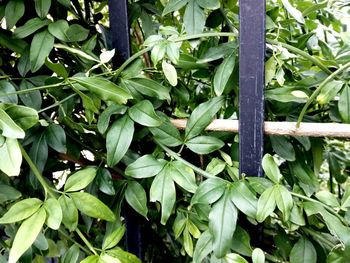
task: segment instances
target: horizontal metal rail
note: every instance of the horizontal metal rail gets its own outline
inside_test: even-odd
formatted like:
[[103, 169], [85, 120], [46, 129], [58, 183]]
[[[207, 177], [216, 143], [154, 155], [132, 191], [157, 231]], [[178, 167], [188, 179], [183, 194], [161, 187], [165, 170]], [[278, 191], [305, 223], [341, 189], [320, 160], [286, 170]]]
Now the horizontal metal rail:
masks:
[[[301, 123], [299, 128], [296, 127], [296, 122], [274, 122], [266, 121], [264, 124], [264, 133], [267, 135], [285, 135], [298, 136], [321, 137], [348, 138], [350, 138], [350, 124], [330, 123]], [[205, 129], [208, 131], [217, 131], [238, 132], [239, 128], [239, 120], [234, 120], [216, 119]], [[187, 121], [186, 119], [172, 119], [171, 122], [179, 129], [185, 129]]]

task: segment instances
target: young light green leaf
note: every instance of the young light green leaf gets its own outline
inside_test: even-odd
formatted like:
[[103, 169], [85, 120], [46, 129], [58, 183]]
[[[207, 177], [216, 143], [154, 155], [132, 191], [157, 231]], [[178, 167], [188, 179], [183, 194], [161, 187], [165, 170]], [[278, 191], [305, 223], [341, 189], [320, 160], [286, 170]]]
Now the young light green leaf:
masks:
[[283, 216], [283, 220], [286, 222], [288, 221], [293, 207], [293, 200], [290, 192], [282, 185], [275, 185], [274, 188], [274, 193], [276, 202], [278, 209], [282, 212]]
[[53, 123], [49, 125], [45, 131], [45, 135], [47, 144], [52, 148], [58, 152], [62, 153], [66, 153], [67, 150], [66, 145], [66, 135], [64, 129], [59, 125]]
[[130, 108], [129, 107], [128, 113], [131, 119], [132, 119], [136, 122], [144, 126], [151, 127], [157, 127], [161, 125], [162, 124], [162, 120], [160, 118], [155, 112], [154, 108], [151, 102], [147, 100], [144, 100], [139, 102]]
[[115, 220], [115, 216], [108, 206], [107, 206], [102, 202], [94, 196], [88, 193], [84, 192], [76, 192], [67, 194], [71, 197], [75, 204], [78, 210], [90, 217], [102, 219], [108, 221], [113, 221]]
[[26, 107], [21, 105], [11, 105], [6, 108], [6, 112], [17, 125], [24, 130], [26, 130], [32, 127], [36, 124], [38, 123], [39, 119], [38, 112], [30, 107]]
[[223, 147], [225, 143], [221, 140], [215, 137], [209, 136], [198, 136], [191, 139], [190, 139], [186, 142], [186, 146], [192, 151], [198, 154], [208, 154], [217, 150]]
[[30, 54], [31, 72], [35, 72], [40, 69], [43, 64], [53, 48], [54, 44], [54, 37], [50, 34], [48, 30], [43, 31], [35, 34], [32, 40], [30, 48]]
[[338, 106], [339, 112], [343, 122], [346, 123], [350, 123], [350, 87], [349, 85], [345, 85], [345, 86], [339, 97]]
[[[92, 255], [90, 256], [89, 256], [82, 260], [80, 263], [98, 263], [100, 262], [99, 258], [100, 259], [98, 255]], [[103, 261], [102, 263], [104, 263]]]
[[267, 60], [265, 64], [265, 84], [268, 85], [272, 80], [275, 76], [276, 72], [276, 67], [275, 60], [274, 56], [271, 56], [270, 59]]
[[293, 247], [290, 254], [290, 262], [293, 263], [316, 263], [317, 261], [317, 254], [315, 249], [313, 245], [306, 237], [302, 236], [298, 241]]
[[252, 259], [253, 263], [265, 263], [265, 256], [264, 251], [259, 248], [255, 248], [252, 253]]
[[302, 13], [297, 9], [291, 5], [291, 3], [287, 0], [281, 0], [283, 4], [283, 5], [289, 14], [298, 22], [302, 24], [306, 23]]
[[19, 228], [14, 239], [9, 255], [9, 263], [16, 263], [23, 254], [33, 243], [36, 239], [44, 224], [46, 217], [46, 213], [44, 208], [41, 208], [29, 218], [24, 221]]
[[230, 191], [231, 200], [235, 205], [238, 209], [248, 216], [252, 218], [256, 218], [258, 200], [248, 187], [245, 182], [235, 182], [232, 187]]
[[226, 255], [224, 259], [225, 261], [225, 263], [248, 263], [243, 257], [238, 254], [234, 253], [230, 253]]
[[172, 178], [176, 183], [177, 184], [187, 191], [194, 194], [198, 187], [197, 187], [195, 175], [192, 169], [187, 166], [181, 162], [179, 161], [174, 161], [169, 164], [171, 166], [172, 170], [172, 175], [171, 173]]
[[76, 229], [78, 222], [78, 212], [76, 207], [72, 199], [69, 197], [65, 195], [61, 195], [58, 200], [60, 204], [63, 214], [62, 221], [65, 226], [71, 231], [73, 231]]
[[161, 216], [161, 224], [165, 225], [167, 221], [170, 216], [176, 200], [176, 192], [174, 183], [171, 176], [172, 169], [167, 164], [155, 178], [152, 183], [150, 190], [150, 201], [153, 202], [159, 201], [162, 207]]
[[183, 18], [183, 22], [187, 33], [189, 35], [197, 34], [202, 32], [205, 24], [205, 15], [204, 11], [198, 4], [197, 0], [189, 0], [187, 5], [185, 11]]
[[51, 0], [34, 0], [35, 4], [35, 8], [36, 12], [40, 18], [45, 18], [47, 15], [51, 6]]
[[164, 74], [166, 78], [169, 82], [171, 86], [176, 86], [178, 82], [177, 79], [177, 72], [174, 66], [173, 65], [168, 63], [164, 60], [163, 59], [162, 65], [162, 69]]
[[62, 263], [77, 263], [78, 259], [79, 259], [80, 251], [79, 246], [77, 244], [73, 244], [67, 251], [64, 255], [62, 261]]
[[22, 154], [17, 139], [7, 138], [6, 139], [5, 143], [1, 146], [0, 147], [0, 154], [1, 158], [0, 165], [0, 170], [9, 176], [18, 176], [20, 173], [20, 169], [22, 161]]
[[134, 130], [134, 123], [127, 114], [113, 123], [106, 136], [107, 158], [107, 162], [108, 166], [112, 167], [118, 163], [126, 153], [130, 145], [133, 138]]
[[125, 192], [125, 197], [128, 204], [140, 214], [146, 218], [147, 218], [148, 209], [147, 206], [147, 200], [146, 193], [144, 189], [138, 182], [134, 181], [129, 181], [128, 184], [127, 188]]
[[213, 250], [212, 245], [212, 236], [209, 231], [210, 230], [206, 230], [206, 231], [202, 233], [197, 242], [195, 248], [193, 255], [193, 263], [201, 263], [212, 251]]
[[261, 223], [262, 222], [270, 215], [272, 214], [275, 209], [276, 205], [276, 203], [274, 191], [274, 187], [271, 187], [269, 188], [263, 192], [258, 201], [257, 209], [256, 220]]
[[22, 128], [19, 127], [4, 110], [0, 108], [0, 128], [2, 131], [2, 135], [5, 137], [14, 139], [18, 138], [22, 139], [23, 137], [24, 139], [25, 133]]
[[321, 190], [323, 191], [320, 191], [315, 194], [316, 198], [325, 204], [326, 204], [333, 207], [339, 207], [340, 205], [336, 197], [331, 193], [325, 190]]
[[220, 109], [223, 105], [224, 101], [224, 97], [215, 97], [206, 102], [199, 104], [193, 111], [187, 123], [185, 131], [185, 141], [186, 141], [200, 134], [210, 123], [216, 114]]
[[284, 136], [278, 136], [272, 135], [274, 136], [270, 136], [270, 138], [273, 150], [281, 157], [286, 160], [289, 161], [295, 161], [295, 151], [293, 146], [288, 139]]
[[187, 216], [186, 218], [184, 214], [184, 213], [178, 211], [177, 214], [177, 215], [172, 226], [172, 229], [175, 236], [175, 239], [178, 239], [181, 235], [184, 230], [185, 227], [188, 220]]
[[281, 174], [278, 166], [274, 160], [274, 158], [269, 154], [265, 154], [262, 161], [262, 167], [267, 177], [272, 181], [277, 184], [279, 183], [282, 178], [282, 176]]
[[153, 80], [145, 78], [131, 78], [133, 79], [124, 80], [128, 87], [130, 85], [140, 93], [147, 96], [157, 98], [161, 100], [166, 100], [170, 101], [169, 89], [163, 86], [157, 82]]
[[341, 89], [344, 83], [343, 82], [343, 81], [334, 80], [332, 81], [327, 83], [320, 92], [320, 93], [317, 97], [317, 102], [322, 105], [328, 104], [338, 93]]
[[198, 1], [198, 3], [201, 7], [205, 9], [209, 9], [214, 10], [220, 8], [220, 1], [218, 0], [202, 0]]
[[131, 253], [125, 251], [119, 248], [114, 248], [116, 249], [109, 250], [107, 253], [115, 258], [119, 259], [122, 263], [124, 262], [131, 263], [142, 263], [140, 259], [138, 257]]
[[210, 178], [201, 183], [197, 189], [197, 190], [191, 200], [191, 204], [201, 203], [204, 204], [211, 204], [218, 200], [223, 194], [225, 190], [226, 185], [225, 181], [220, 178]]
[[128, 166], [125, 171], [125, 174], [134, 178], [139, 178], [137, 179], [152, 177], [158, 174], [164, 167], [166, 163], [166, 162], [162, 160], [162, 161], [156, 159], [151, 155], [144, 155]]
[[19, 19], [24, 15], [25, 9], [24, 1], [22, 0], [12, 0], [8, 2], [5, 9], [5, 13], [6, 23], [7, 29], [12, 29], [16, 24]]
[[0, 224], [10, 224], [16, 222], [21, 221], [29, 217], [39, 210], [43, 202], [40, 200], [36, 198], [29, 198], [20, 201], [13, 205], [0, 219]]
[[164, 58], [166, 50], [167, 44], [167, 42], [165, 41], [161, 41], [161, 42], [156, 44], [152, 49], [151, 54], [151, 59], [154, 66], [157, 66], [158, 62]]
[[226, 191], [222, 197], [213, 205], [212, 209], [209, 214], [209, 230], [212, 236], [214, 254], [217, 258], [221, 258], [225, 256], [228, 252], [231, 246], [232, 237], [236, 227], [238, 213], [237, 209], [234, 205], [231, 200], [229, 191]]
[[104, 250], [110, 249], [116, 246], [122, 238], [123, 237], [126, 230], [126, 227], [123, 225], [111, 232], [106, 236], [105, 237], [102, 248]]
[[119, 259], [108, 254], [104, 253], [103, 253], [100, 255], [99, 262], [104, 263], [122, 263]]
[[107, 101], [111, 101], [115, 102], [119, 104], [126, 104], [128, 99], [132, 99], [132, 97], [129, 93], [129, 92], [123, 89], [112, 82], [106, 79], [94, 77], [86, 78], [88, 77], [76, 77], [72, 79], [77, 82], [91, 92], [96, 94], [97, 96], [103, 100]]
[[30, 35], [50, 23], [50, 20], [46, 19], [41, 19], [37, 17], [27, 21], [23, 26], [17, 27], [14, 31], [13, 35], [15, 38], [19, 38], [21, 39], [26, 37]]
[[89, 167], [80, 170], [72, 175], [69, 176], [64, 186], [64, 191], [67, 192], [72, 192], [81, 190], [88, 186], [94, 179], [98, 170], [94, 167]]
[[162, 16], [164, 16], [169, 13], [176, 11], [177, 11], [187, 4], [188, 0], [170, 0], [165, 7], [162, 13]]
[[47, 215], [46, 221], [46, 225], [52, 229], [56, 230], [59, 229], [59, 228], [61, 224], [63, 215], [62, 214], [62, 210], [60, 204], [58, 200], [54, 198], [48, 198], [44, 203], [43, 207], [45, 208]]
[[235, 65], [235, 55], [233, 52], [231, 55], [225, 58], [218, 68], [214, 76], [213, 84], [215, 93], [217, 96], [221, 96], [226, 86], [227, 85], [231, 75], [233, 72]]
[[186, 253], [191, 257], [193, 256], [193, 241], [187, 227], [186, 227], [183, 232], [183, 247]]

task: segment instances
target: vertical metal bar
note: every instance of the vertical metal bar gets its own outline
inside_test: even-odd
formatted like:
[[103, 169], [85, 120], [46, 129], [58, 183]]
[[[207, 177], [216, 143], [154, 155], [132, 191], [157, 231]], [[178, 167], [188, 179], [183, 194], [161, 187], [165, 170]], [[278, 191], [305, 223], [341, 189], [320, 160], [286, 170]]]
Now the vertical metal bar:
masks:
[[240, 95], [239, 93], [240, 108], [239, 112], [240, 158], [240, 172], [250, 176], [262, 176], [262, 171], [261, 164], [263, 153], [263, 138], [264, 104], [264, 67], [265, 45], [265, 0], [240, 0], [240, 61], [239, 65], [240, 69], [239, 75]]
[[109, 10], [110, 32], [112, 47], [115, 48], [116, 54], [114, 61], [114, 66], [119, 66], [129, 57], [131, 53], [130, 48], [130, 32], [128, 20], [127, 4], [128, 0], [108, 0]]
[[[116, 54], [113, 60], [113, 66], [116, 67], [120, 66], [123, 62], [129, 58], [131, 53], [130, 48], [130, 30], [128, 20], [127, 0], [108, 0], [109, 9], [110, 31], [110, 35], [113, 49], [114, 47]], [[126, 226], [126, 247], [128, 251], [136, 255], [142, 260], [142, 232], [141, 221], [140, 216], [131, 208], [126, 203], [123, 209], [123, 213], [125, 218]]]

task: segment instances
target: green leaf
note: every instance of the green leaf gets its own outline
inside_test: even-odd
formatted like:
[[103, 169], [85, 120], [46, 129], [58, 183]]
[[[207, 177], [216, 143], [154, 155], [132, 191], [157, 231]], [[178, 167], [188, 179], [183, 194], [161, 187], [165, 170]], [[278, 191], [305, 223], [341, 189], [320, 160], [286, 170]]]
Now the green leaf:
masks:
[[95, 57], [97, 56], [90, 55], [80, 49], [67, 46], [68, 45], [59, 44], [55, 44], [54, 46], [55, 48], [64, 50], [81, 58], [93, 61], [99, 63], [101, 62]]
[[317, 261], [317, 254], [315, 249], [313, 245], [308, 239], [303, 236], [298, 240], [298, 241], [293, 247], [290, 254], [290, 262], [293, 263], [316, 263]]
[[187, 226], [183, 232], [183, 247], [186, 253], [191, 257], [192, 257], [193, 253], [193, 241], [189, 232], [187, 228]]
[[205, 14], [203, 9], [198, 5], [197, 0], [189, 0], [187, 5], [185, 11], [183, 18], [183, 24], [184, 22], [185, 29], [188, 35], [192, 35], [195, 34], [200, 33], [203, 31], [205, 23]]
[[339, 97], [338, 106], [339, 112], [343, 122], [346, 123], [350, 123], [350, 87], [349, 85], [345, 85], [345, 86]]
[[168, 117], [164, 117], [163, 119], [161, 115], [162, 122], [161, 126], [155, 127], [150, 127], [149, 129], [153, 135], [156, 140], [165, 145], [171, 147], [175, 147], [180, 145], [183, 143], [179, 130], [170, 122]]
[[111, 116], [115, 114], [124, 114], [128, 108], [125, 106], [116, 104], [112, 104], [106, 108], [101, 114], [99, 118], [98, 117], [97, 127], [100, 133], [103, 134], [107, 131], [109, 124]]
[[172, 175], [171, 173], [172, 178], [176, 183], [177, 184], [187, 191], [194, 194], [198, 187], [197, 187], [195, 175], [192, 169], [187, 166], [181, 162], [179, 161], [174, 161], [169, 164], [171, 166], [172, 170]]
[[[19, 74], [23, 77], [27, 76], [26, 75], [30, 70], [30, 65], [29, 52], [29, 48], [26, 48], [21, 55], [21, 56], [18, 61], [17, 67]], [[23, 96], [26, 95], [29, 97], [30, 93], [28, 95], [28, 93], [26, 94], [19, 94], [19, 97], [22, 99]], [[22, 79], [21, 84], [24, 82], [30, 83], [25, 80], [23, 80]], [[39, 92], [40, 94], [40, 90], [35, 92]], [[41, 98], [39, 98], [39, 99], [41, 103]], [[21, 90], [21, 87], [20, 88]]]
[[261, 223], [262, 222], [270, 215], [272, 214], [275, 209], [276, 205], [276, 203], [274, 191], [274, 187], [271, 187], [269, 188], [263, 192], [258, 201], [257, 210], [256, 220]]
[[248, 263], [248, 261], [247, 261], [241, 256], [235, 253], [230, 253], [225, 256], [225, 263]]
[[265, 173], [267, 177], [275, 183], [278, 184], [282, 178], [282, 176], [281, 174], [278, 166], [274, 160], [274, 158], [269, 154], [265, 154], [262, 161], [262, 166]]
[[[19, 94], [19, 96], [24, 105], [25, 105], [34, 109], [38, 110], [41, 108], [42, 100], [41, 94], [39, 90], [35, 90], [37, 91], [28, 92], [23, 94]], [[20, 91], [25, 90], [33, 88], [34, 86], [33, 84], [26, 80], [22, 80], [19, 87]], [[28, 56], [28, 62], [29, 60], [29, 54]]]
[[69, 193], [69, 195], [73, 200], [77, 208], [83, 213], [90, 217], [102, 219], [108, 221], [113, 221], [115, 220], [115, 216], [113, 212], [107, 206], [94, 196], [88, 193], [82, 192], [76, 192], [74, 193]]
[[166, 163], [165, 161], [156, 159], [151, 155], [144, 155], [129, 165], [128, 166], [125, 171], [125, 174], [128, 176], [139, 179], [144, 178], [152, 177], [158, 174], [164, 167]]
[[20, 201], [14, 204], [0, 219], [0, 224], [10, 224], [16, 222], [21, 221], [29, 217], [39, 210], [43, 202], [40, 200], [36, 198], [29, 198]]
[[13, 187], [10, 186], [2, 183], [0, 183], [0, 203], [2, 204], [5, 202], [19, 199], [22, 195], [20, 192]]
[[157, 66], [158, 62], [164, 58], [167, 46], [167, 42], [165, 41], [161, 41], [161, 42], [153, 46], [151, 53], [151, 59], [154, 66]]
[[286, 222], [288, 221], [293, 207], [293, 200], [290, 192], [282, 185], [275, 185], [274, 187], [274, 191], [275, 199], [278, 209], [282, 212], [283, 216], [283, 220]]
[[167, 14], [172, 12], [177, 11], [187, 4], [188, 0], [170, 0], [164, 8], [163, 13], [162, 11], [162, 16], [166, 15]]
[[157, 127], [161, 125], [162, 124], [162, 120], [160, 118], [155, 112], [154, 108], [151, 102], [147, 100], [144, 100], [139, 102], [130, 108], [129, 107], [128, 113], [131, 119], [132, 119], [136, 122], [144, 126], [151, 127]]
[[40, 18], [45, 18], [47, 15], [51, 6], [51, 0], [34, 0], [35, 4], [35, 8], [36, 12]]
[[114, 189], [112, 176], [108, 169], [102, 168], [100, 168], [97, 170], [96, 181], [100, 191], [108, 195], [115, 195], [115, 189]]
[[54, 63], [52, 62], [47, 58], [45, 61], [45, 65], [51, 70], [59, 76], [64, 78], [68, 78], [68, 73], [64, 65], [59, 62], [58, 63]]
[[58, 200], [60, 204], [63, 214], [62, 221], [65, 226], [70, 230], [68, 231], [73, 231], [77, 228], [78, 220], [78, 212], [76, 207], [72, 199], [69, 197], [65, 195], [61, 195]]
[[113, 123], [106, 136], [107, 158], [107, 162], [108, 166], [112, 167], [120, 161], [127, 151], [132, 141], [134, 132], [134, 123], [129, 116], [125, 115]]
[[230, 194], [231, 196], [231, 200], [238, 209], [248, 216], [252, 218], [256, 218], [257, 208], [257, 204], [258, 200], [248, 187], [245, 182], [234, 182], [232, 186]]
[[7, 29], [11, 29], [15, 26], [17, 22], [24, 14], [25, 10], [25, 6], [23, 0], [12, 0], [8, 2], [5, 9], [5, 13], [6, 23]]
[[1, 146], [0, 147], [0, 154], [1, 158], [0, 165], [0, 170], [9, 176], [18, 176], [20, 173], [20, 169], [22, 161], [22, 154], [17, 139], [7, 138], [6, 139], [5, 143]]
[[46, 19], [41, 19], [37, 17], [27, 21], [23, 26], [17, 27], [14, 31], [13, 36], [16, 38], [24, 38], [30, 35], [50, 23], [50, 20]]
[[58, 152], [62, 153], [66, 153], [67, 150], [66, 145], [66, 135], [64, 129], [59, 125], [53, 123], [49, 125], [45, 131], [45, 136], [47, 144], [52, 148]]
[[62, 258], [62, 263], [77, 263], [77, 262], [79, 258], [80, 250], [78, 245], [74, 244], [67, 250], [67, 251], [64, 255], [63, 260]]
[[157, 82], [153, 80], [145, 78], [133, 78], [131, 79], [125, 80], [125, 84], [126, 82], [127, 86], [130, 85], [134, 88], [140, 93], [147, 96], [157, 98], [161, 100], [166, 100], [170, 101], [169, 89], [163, 86]]
[[185, 141], [186, 141], [200, 134], [210, 123], [216, 114], [224, 104], [224, 98], [222, 97], [215, 97], [206, 102], [199, 104], [193, 111], [187, 123], [185, 131]]
[[205, 9], [209, 9], [214, 10], [220, 8], [220, 1], [218, 0], [202, 0], [198, 1], [198, 3], [201, 7]]
[[231, 246], [232, 250], [242, 255], [247, 256], [251, 256], [252, 252], [252, 249], [250, 243], [250, 236], [247, 231], [246, 231], [241, 227], [238, 224], [237, 227], [234, 233], [232, 242]]
[[40, 69], [43, 64], [53, 48], [54, 44], [54, 37], [50, 34], [48, 30], [43, 31], [35, 34], [32, 40], [30, 48], [30, 54], [31, 72], [35, 72]]
[[46, 221], [46, 225], [52, 229], [57, 230], [58, 230], [61, 224], [63, 216], [62, 214], [62, 210], [60, 204], [58, 200], [54, 198], [48, 198], [44, 203], [43, 207], [45, 208], [47, 215]]
[[201, 203], [206, 204], [211, 204], [218, 200], [223, 194], [225, 190], [226, 184], [226, 182], [220, 178], [210, 178], [201, 183], [197, 189], [191, 200], [191, 204]]
[[48, 31], [55, 37], [60, 40], [65, 42], [68, 41], [67, 30], [69, 29], [69, 25], [67, 21], [65, 20], [57, 20], [49, 25], [48, 27]]
[[325, 204], [326, 204], [333, 207], [338, 207], [340, 206], [338, 201], [336, 197], [331, 193], [325, 190], [321, 190], [323, 191], [320, 191], [315, 194], [316, 198]]
[[267, 85], [272, 81], [275, 76], [276, 72], [276, 67], [275, 60], [274, 56], [271, 56], [269, 60], [265, 62], [265, 84]]
[[217, 150], [223, 147], [225, 143], [221, 140], [215, 137], [209, 136], [198, 136], [191, 139], [190, 139], [186, 142], [186, 146], [192, 151], [198, 154], [208, 154]]
[[132, 96], [125, 90], [118, 86], [112, 82], [106, 79], [94, 77], [76, 77], [72, 79], [77, 82], [91, 92], [94, 93], [100, 98], [105, 101], [111, 101], [115, 102], [119, 104], [126, 104], [128, 99], [132, 99]]
[[170, 216], [176, 200], [176, 192], [174, 183], [171, 176], [172, 169], [167, 164], [155, 178], [152, 183], [150, 190], [150, 201], [153, 202], [159, 201], [162, 207], [161, 216], [161, 224], [165, 225], [167, 221]]
[[88, 186], [94, 179], [96, 175], [97, 170], [93, 167], [89, 167], [80, 170], [72, 175], [69, 176], [64, 186], [64, 191], [67, 192], [72, 192], [81, 190]]
[[46, 218], [46, 213], [44, 208], [41, 208], [34, 214], [29, 218], [24, 221], [19, 228], [14, 239], [9, 255], [9, 263], [16, 263], [23, 254], [33, 243], [35, 241], [43, 226]]
[[110, 255], [103, 252], [100, 256], [99, 261], [99, 263], [101, 262], [102, 263], [122, 263], [119, 259], [111, 256]]
[[90, 31], [87, 29], [78, 24], [74, 24], [70, 26], [69, 27], [66, 31], [66, 34], [68, 42], [77, 42], [86, 40], [88, 36]]
[[40, 133], [35, 139], [29, 151], [29, 155], [32, 160], [39, 170], [41, 172], [43, 171], [47, 161], [48, 155], [48, 147], [45, 136], [45, 133]]
[[223, 43], [216, 46], [210, 47], [206, 52], [197, 62], [198, 63], [205, 63], [214, 61], [228, 56], [234, 52], [237, 48], [237, 43], [235, 42], [226, 42], [228, 43]]
[[[90, 256], [89, 256], [82, 260], [80, 263], [97, 263], [101, 262], [99, 260], [99, 256], [97, 255], [92, 255]], [[103, 263], [102, 261], [101, 263]]]
[[104, 240], [102, 248], [104, 250], [110, 249], [116, 246], [122, 238], [124, 236], [126, 229], [124, 225], [123, 225], [121, 226], [120, 226], [116, 229], [107, 235]]
[[177, 79], [177, 72], [174, 66], [173, 65], [168, 63], [164, 60], [163, 59], [162, 65], [162, 69], [164, 74], [166, 78], [170, 84], [172, 86], [176, 86], [178, 82]]
[[127, 188], [125, 192], [125, 196], [126, 200], [131, 207], [140, 214], [146, 218], [147, 218], [148, 209], [147, 206], [147, 200], [146, 193], [144, 189], [140, 184], [135, 181], [129, 181], [128, 184]]
[[265, 263], [265, 256], [264, 251], [259, 248], [255, 248], [252, 253], [252, 259], [253, 263]]
[[231, 55], [225, 58], [218, 68], [214, 76], [213, 85], [215, 93], [217, 96], [221, 96], [223, 93], [225, 88], [229, 81], [230, 77], [233, 72], [235, 65], [235, 53], [232, 53]]
[[6, 112], [16, 124], [24, 130], [26, 130], [32, 127], [36, 124], [38, 123], [39, 119], [38, 112], [35, 110], [31, 108], [20, 105], [12, 105], [6, 108]]
[[213, 250], [212, 245], [212, 236], [209, 231], [210, 230], [206, 230], [206, 231], [202, 233], [197, 242], [195, 248], [193, 255], [193, 263], [201, 263], [212, 251]]
[[[9, 81], [5, 80], [1, 80], [0, 83], [0, 94], [2, 94], [0, 98], [0, 102], [10, 103], [17, 104], [18, 102], [18, 98], [16, 94], [12, 94], [17, 92], [14, 86]], [[10, 95], [5, 95], [8, 94]]]
[[141, 260], [134, 255], [119, 248], [115, 248], [117, 249], [109, 250], [107, 253], [115, 258], [121, 259], [120, 260], [121, 262], [132, 263], [141, 263]]
[[281, 0], [283, 4], [284, 7], [291, 16], [298, 22], [302, 24], [306, 23], [302, 13], [297, 9], [291, 5], [291, 3], [287, 0]]
[[213, 247], [214, 255], [218, 258], [224, 257], [228, 252], [231, 246], [231, 243], [234, 231], [235, 232], [238, 213], [237, 209], [234, 205], [231, 200], [229, 191], [225, 191], [224, 195], [213, 205], [212, 209], [209, 214], [209, 230], [212, 236]]
[[320, 92], [320, 93], [317, 97], [317, 102], [322, 105], [328, 104], [330, 101], [334, 99], [334, 98], [338, 93], [341, 89], [344, 83], [341, 81], [334, 80], [332, 81], [327, 83]]
[[281, 157], [286, 160], [289, 161], [295, 161], [295, 151], [293, 146], [285, 136], [270, 136], [270, 138], [273, 150]]

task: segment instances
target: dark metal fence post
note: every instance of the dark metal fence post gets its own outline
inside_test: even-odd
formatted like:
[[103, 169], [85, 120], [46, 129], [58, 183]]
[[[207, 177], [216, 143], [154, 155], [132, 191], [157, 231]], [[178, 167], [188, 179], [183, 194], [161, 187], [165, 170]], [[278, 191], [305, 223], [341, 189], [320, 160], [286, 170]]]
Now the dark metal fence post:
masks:
[[240, 69], [239, 76], [240, 94], [239, 98], [240, 104], [239, 120], [240, 150], [240, 172], [250, 176], [262, 176], [262, 171], [261, 164], [263, 152], [263, 134], [264, 112], [264, 101], [263, 97], [264, 85], [264, 68], [265, 46], [265, 0], [240, 0], [240, 61], [239, 65]]
[[[113, 66], [116, 67], [121, 65], [125, 60], [129, 58], [131, 53], [130, 48], [130, 30], [128, 21], [127, 0], [108, 0], [109, 7], [110, 35], [113, 49], [115, 47], [116, 54], [113, 60]], [[142, 259], [142, 230], [140, 216], [130, 207], [126, 204], [123, 208], [123, 213], [125, 217], [126, 225], [126, 247], [128, 251], [136, 255]]]

